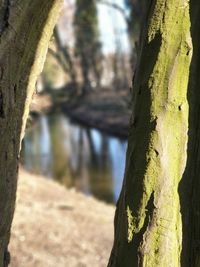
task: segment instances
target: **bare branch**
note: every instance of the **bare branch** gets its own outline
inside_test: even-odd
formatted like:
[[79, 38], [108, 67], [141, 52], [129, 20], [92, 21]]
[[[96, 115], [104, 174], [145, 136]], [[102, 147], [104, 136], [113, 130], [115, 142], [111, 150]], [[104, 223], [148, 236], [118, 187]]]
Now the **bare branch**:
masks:
[[66, 67], [66, 66], [60, 57], [58, 53], [53, 50], [54, 49], [49, 48], [48, 51], [57, 61], [58, 63], [62, 68], [65, 73], [68, 73], [69, 72], [69, 68]]

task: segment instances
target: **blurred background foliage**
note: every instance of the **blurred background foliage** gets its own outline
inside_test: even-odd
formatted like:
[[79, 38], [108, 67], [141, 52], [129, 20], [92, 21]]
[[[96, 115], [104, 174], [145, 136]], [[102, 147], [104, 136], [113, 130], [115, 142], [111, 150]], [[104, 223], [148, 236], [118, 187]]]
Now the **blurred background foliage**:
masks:
[[137, 54], [141, 24], [141, 20], [144, 14], [146, 0], [65, 0], [63, 9], [53, 34], [49, 48], [44, 69], [37, 82], [37, 93], [32, 104], [27, 132], [24, 141], [22, 155], [23, 166], [29, 171], [51, 177], [68, 187], [74, 187], [86, 193], [108, 202], [116, 202], [120, 191], [123, 176], [127, 143], [129, 118], [131, 113], [131, 97], [130, 90], [133, 72], [136, 64]]

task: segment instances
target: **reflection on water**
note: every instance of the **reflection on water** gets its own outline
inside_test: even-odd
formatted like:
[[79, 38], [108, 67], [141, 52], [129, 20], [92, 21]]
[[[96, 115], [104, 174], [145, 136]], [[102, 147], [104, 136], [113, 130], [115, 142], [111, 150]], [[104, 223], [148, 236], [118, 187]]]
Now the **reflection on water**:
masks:
[[117, 138], [110, 137], [94, 129], [86, 128], [79, 125], [72, 124], [67, 117], [61, 114], [41, 116], [33, 128], [27, 132], [24, 141], [22, 154], [24, 167], [28, 170], [35, 173], [42, 174], [48, 177], [52, 177], [68, 187], [73, 187], [89, 195], [93, 195], [100, 199], [110, 202], [116, 202], [120, 192], [123, 176], [127, 143]]

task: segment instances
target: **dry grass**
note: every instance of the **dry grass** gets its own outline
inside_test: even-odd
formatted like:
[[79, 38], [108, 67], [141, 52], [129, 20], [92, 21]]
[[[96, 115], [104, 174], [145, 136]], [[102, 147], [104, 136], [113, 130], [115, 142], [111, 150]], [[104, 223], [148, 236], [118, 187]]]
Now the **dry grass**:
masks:
[[114, 207], [100, 202], [90, 197], [85, 196], [72, 190], [68, 190], [52, 181], [26, 173], [21, 169], [19, 177], [18, 193], [16, 211], [13, 224], [10, 247], [11, 257], [11, 267], [92, 267], [105, 267], [107, 263], [112, 244], [113, 236], [113, 227]]

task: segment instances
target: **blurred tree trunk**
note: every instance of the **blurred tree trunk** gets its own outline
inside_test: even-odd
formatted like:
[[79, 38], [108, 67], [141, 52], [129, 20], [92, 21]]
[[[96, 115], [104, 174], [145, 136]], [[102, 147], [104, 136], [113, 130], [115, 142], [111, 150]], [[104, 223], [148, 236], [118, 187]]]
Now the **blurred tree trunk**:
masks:
[[29, 111], [29, 106], [35, 86], [36, 80], [38, 75], [42, 69], [48, 47], [48, 43], [54, 27], [61, 6], [62, 0], [46, 0], [42, 1], [38, 0], [17, 0], [13, 1], [7, 0], [0, 0], [0, 137], [1, 135], [0, 144], [0, 267], [4, 267], [8, 265], [9, 261], [9, 254], [7, 250], [10, 236], [10, 229], [14, 212], [17, 177], [18, 161], [19, 157], [20, 143], [24, 133], [26, 119]]
[[132, 63], [135, 64], [136, 56], [138, 49], [139, 39], [142, 26], [142, 21], [146, 12], [146, 7], [148, 3], [148, 1], [144, 0], [125, 0], [125, 2], [130, 11], [130, 15], [128, 19], [127, 20], [127, 26], [128, 32], [131, 48], [131, 55]]
[[101, 84], [102, 64], [102, 52], [100, 39], [99, 34], [98, 15], [97, 8], [95, 0], [76, 0], [76, 6], [74, 18], [75, 42], [75, 54], [79, 57], [80, 61], [81, 68], [83, 80], [83, 88], [82, 93], [84, 94], [88, 92], [91, 88], [92, 84], [91, 76], [93, 77], [92, 79], [96, 81], [98, 88]]
[[54, 29], [54, 36], [57, 49], [57, 53], [56, 53], [58, 61], [62, 67], [65, 72], [70, 75], [71, 80], [73, 84], [74, 85], [76, 86], [77, 85], [76, 72], [75, 70], [73, 61], [70, 54], [69, 47], [65, 46], [63, 46], [59, 35], [59, 31], [57, 25]]
[[[179, 188], [185, 170], [187, 154], [186, 150], [187, 144], [188, 118], [189, 114], [188, 109], [187, 93], [192, 50], [190, 31], [190, 25], [189, 2], [184, 0], [149, 1], [148, 13], [145, 19], [145, 25], [142, 36], [141, 46], [133, 84], [133, 113], [131, 118], [125, 174], [123, 186], [117, 206], [115, 218], [115, 240], [108, 267], [177, 267], [181, 266], [196, 267], [200, 265], [181, 263], [182, 237], [182, 223], [181, 210], [183, 203], [180, 199]], [[199, 233], [199, 219], [197, 223], [193, 216], [193, 220], [196, 227], [196, 232]], [[199, 207], [199, 199], [197, 195], [194, 203]], [[183, 227], [189, 227], [185, 223]], [[186, 194], [183, 193], [183, 200]], [[188, 249], [186, 253], [189, 256]], [[200, 35], [198, 32], [198, 40]]]

